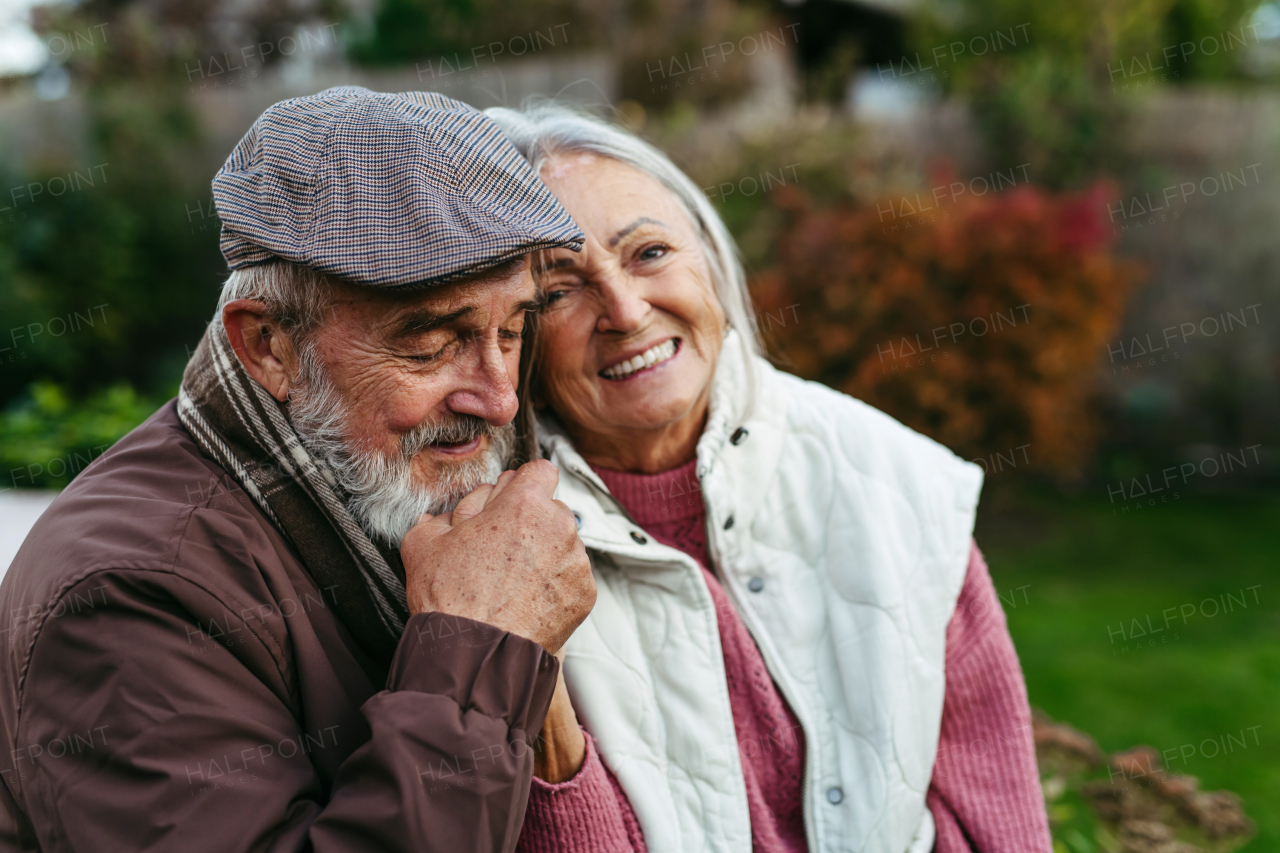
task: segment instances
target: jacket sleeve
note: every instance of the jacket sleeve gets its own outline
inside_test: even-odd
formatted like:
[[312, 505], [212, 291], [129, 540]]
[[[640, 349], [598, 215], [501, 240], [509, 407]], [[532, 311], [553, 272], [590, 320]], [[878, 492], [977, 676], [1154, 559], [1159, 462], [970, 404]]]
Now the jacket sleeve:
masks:
[[[350, 733], [299, 719], [289, 680], [266, 672], [262, 660], [282, 659], [283, 650], [260, 656], [214, 643], [202, 651], [190, 645], [191, 613], [138, 571], [82, 582], [100, 590], [101, 604], [73, 615], [47, 619], [34, 642], [24, 681], [13, 773], [20, 774], [25, 810], [42, 851], [316, 851], [322, 853], [357, 851], [512, 851], [519, 837], [534, 760], [526, 732], [538, 732], [554, 689], [558, 664], [534, 642], [482, 625], [474, 645], [458, 644], [441, 653], [418, 640], [442, 614], [415, 614], [398, 648], [385, 690], [370, 697], [360, 708], [368, 729]], [[352, 750], [330, 779], [322, 779], [310, 754], [326, 748]]]
[[937, 757], [927, 801], [937, 829], [936, 853], [1052, 853], [1046, 812], [1037, 769], [1027, 690], [1005, 617], [984, 560], [975, 543], [960, 597], [946, 635], [946, 689]]

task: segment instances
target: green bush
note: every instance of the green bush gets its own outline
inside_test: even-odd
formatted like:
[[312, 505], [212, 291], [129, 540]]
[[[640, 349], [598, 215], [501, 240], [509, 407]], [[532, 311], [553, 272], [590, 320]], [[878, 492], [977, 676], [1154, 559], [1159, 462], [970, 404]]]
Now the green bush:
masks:
[[140, 396], [129, 384], [119, 383], [95, 393], [81, 402], [74, 402], [64, 387], [47, 381], [31, 384], [26, 394], [0, 417], [0, 489], [35, 487], [44, 488], [61, 488], [120, 438], [156, 411], [162, 400]]

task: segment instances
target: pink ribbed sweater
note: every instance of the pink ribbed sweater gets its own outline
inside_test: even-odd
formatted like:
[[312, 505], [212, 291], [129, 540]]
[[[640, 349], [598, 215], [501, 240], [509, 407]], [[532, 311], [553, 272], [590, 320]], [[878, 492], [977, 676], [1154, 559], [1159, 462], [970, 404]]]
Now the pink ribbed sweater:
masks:
[[[1035, 760], [1024, 680], [987, 567], [975, 544], [957, 607], [947, 629], [946, 687], [938, 753], [927, 801], [937, 829], [935, 853], [1050, 853], [1051, 845]], [[705, 512], [694, 470], [696, 460], [656, 475], [638, 475], [595, 469], [635, 522], [657, 539], [694, 557], [700, 563], [716, 609], [736, 734], [739, 742], [755, 853], [804, 853], [807, 849], [803, 820], [804, 735], [795, 717], [771, 679], [755, 643], [711, 570], [706, 547]], [[534, 778], [522, 834], [517, 847], [518, 853], [646, 853], [647, 847], [629, 802], [587, 733], [587, 754], [582, 768], [572, 780], [553, 785]]]

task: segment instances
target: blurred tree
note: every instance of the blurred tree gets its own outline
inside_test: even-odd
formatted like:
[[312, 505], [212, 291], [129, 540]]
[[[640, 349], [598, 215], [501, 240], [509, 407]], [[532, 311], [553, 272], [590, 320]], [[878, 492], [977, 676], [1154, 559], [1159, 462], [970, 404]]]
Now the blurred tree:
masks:
[[532, 0], [517, 5], [497, 0], [382, 0], [367, 27], [355, 39], [348, 53], [358, 63], [375, 66], [404, 64], [419, 60], [434, 60], [444, 56], [453, 62], [455, 52], [463, 64], [473, 63], [472, 48], [479, 48], [483, 58], [490, 58], [489, 45], [499, 43], [492, 52], [500, 60], [525, 56], [530, 46], [507, 48], [511, 39], [539, 31], [549, 38], [563, 39], [579, 50], [599, 44], [605, 7], [576, 0]]
[[931, 57], [954, 72], [942, 79], [947, 90], [968, 100], [981, 127], [995, 165], [1030, 162], [1038, 180], [1053, 188], [1083, 187], [1098, 173], [1120, 174], [1125, 166], [1121, 152], [1128, 96], [1163, 84], [1178, 85], [1211, 80], [1245, 79], [1246, 43], [1258, 43], [1247, 22], [1261, 0], [1088, 0], [1076, 3], [1043, 3], [1032, 0], [959, 1], [928, 5], [913, 21], [911, 41], [921, 56]]
[[[332, 7], [332, 3], [268, 3], [241, 8], [218, 2], [161, 3], [90, 0], [81, 4], [38, 6], [32, 16], [39, 33], [91, 35], [58, 59], [72, 80], [71, 104], [84, 134], [64, 151], [48, 150], [20, 166], [0, 167], [4, 187], [27, 187], [17, 221], [0, 230], [0, 314], [5, 320], [0, 347], [8, 347], [0, 380], [6, 462], [23, 453], [33, 463], [123, 434], [175, 390], [191, 346], [212, 314], [216, 289], [226, 270], [218, 248], [218, 222], [209, 204], [211, 172], [191, 165], [208, 163], [202, 132], [188, 99], [192, 73], [242, 46], [276, 42]], [[280, 59], [280, 52], [262, 51], [256, 58], [266, 66]], [[33, 484], [60, 485], [57, 477]]]
[[1066, 481], [1080, 476], [1092, 453], [1096, 436], [1093, 397], [1102, 343], [1115, 334], [1128, 295], [1139, 279], [1137, 268], [1109, 254], [1109, 231], [1101, 214], [1109, 190], [1102, 185], [1077, 195], [1058, 197], [1021, 185], [992, 196], [965, 195], [925, 212], [919, 196], [885, 198], [866, 206], [811, 207], [804, 192], [792, 186], [775, 190], [772, 197], [789, 218], [778, 246], [776, 265], [755, 277], [753, 287], [762, 326], [792, 370], [864, 400], [987, 467], [1006, 467], [994, 454]]

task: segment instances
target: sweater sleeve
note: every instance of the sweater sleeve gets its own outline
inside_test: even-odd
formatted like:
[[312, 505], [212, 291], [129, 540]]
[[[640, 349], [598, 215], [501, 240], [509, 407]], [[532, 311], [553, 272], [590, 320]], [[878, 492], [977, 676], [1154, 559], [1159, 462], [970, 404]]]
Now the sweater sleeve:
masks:
[[937, 759], [927, 801], [937, 829], [935, 853], [1051, 853], [1052, 847], [1036, 761], [1026, 686], [1002, 609], [982, 555], [973, 544], [966, 579], [946, 635], [946, 687]]
[[523, 827], [515, 853], [647, 853], [647, 848], [629, 801], [613, 775], [600, 758], [594, 739], [584, 730], [586, 752], [583, 765], [572, 779], [553, 785], [534, 776]]

